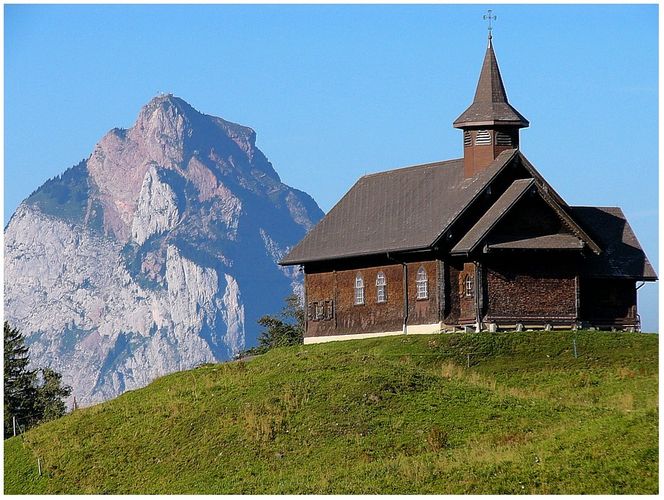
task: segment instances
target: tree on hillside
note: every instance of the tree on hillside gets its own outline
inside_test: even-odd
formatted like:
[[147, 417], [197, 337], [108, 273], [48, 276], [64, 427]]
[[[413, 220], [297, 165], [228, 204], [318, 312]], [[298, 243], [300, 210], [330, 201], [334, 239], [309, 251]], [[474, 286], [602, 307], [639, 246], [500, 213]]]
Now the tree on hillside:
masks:
[[62, 386], [62, 375], [59, 373], [49, 368], [41, 368], [38, 373], [38, 378], [40, 382], [37, 386], [35, 406], [36, 414], [41, 422], [52, 420], [65, 415], [66, 411], [66, 405], [64, 401], [71, 393], [71, 386]]
[[5, 321], [4, 326], [4, 437], [12, 436], [13, 430], [13, 418], [15, 417], [20, 424], [27, 427], [32, 424], [34, 417], [34, 405], [36, 393], [35, 385], [36, 379], [36, 372], [28, 369], [29, 361], [28, 348], [25, 344], [24, 337], [18, 329], [10, 327], [9, 323]]
[[260, 318], [257, 322], [265, 328], [258, 337], [258, 346], [245, 351], [241, 354], [262, 354], [273, 348], [301, 344], [303, 343], [305, 313], [303, 308], [297, 295], [289, 295], [285, 300], [286, 304], [282, 310], [278, 315], [266, 315]]
[[65, 398], [71, 394], [71, 387], [62, 385], [62, 375], [49, 368], [42, 368], [38, 370], [27, 369], [30, 363], [28, 349], [23, 336], [19, 330], [4, 322], [4, 433], [5, 439], [13, 434], [13, 417], [21, 427], [27, 429], [37, 424], [63, 416], [66, 412]]

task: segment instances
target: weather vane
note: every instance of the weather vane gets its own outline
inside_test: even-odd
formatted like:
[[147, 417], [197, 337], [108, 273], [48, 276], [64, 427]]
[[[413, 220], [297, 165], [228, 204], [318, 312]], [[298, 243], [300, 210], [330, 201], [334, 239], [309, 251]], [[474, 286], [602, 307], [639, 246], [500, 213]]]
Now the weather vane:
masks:
[[489, 38], [492, 38], [492, 20], [494, 21], [496, 20], [496, 16], [491, 14], [494, 12], [490, 9], [488, 9], [487, 14], [483, 15], [483, 19], [488, 21], [488, 28]]

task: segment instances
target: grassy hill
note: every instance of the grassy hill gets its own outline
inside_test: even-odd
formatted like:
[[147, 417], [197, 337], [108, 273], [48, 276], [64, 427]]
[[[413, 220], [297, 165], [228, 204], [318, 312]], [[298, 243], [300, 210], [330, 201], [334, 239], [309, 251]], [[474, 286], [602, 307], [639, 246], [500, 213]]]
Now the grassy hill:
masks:
[[[520, 333], [403, 336], [279, 349], [249, 361], [210, 365], [160, 378], [144, 389], [132, 391], [106, 403], [81, 410], [5, 442], [5, 493], [608, 493], [658, 493], [658, 337], [654, 335], [589, 332], [577, 332], [578, 359], [572, 353], [573, 332], [526, 332]], [[42, 460], [44, 476], [37, 475], [37, 456]]]

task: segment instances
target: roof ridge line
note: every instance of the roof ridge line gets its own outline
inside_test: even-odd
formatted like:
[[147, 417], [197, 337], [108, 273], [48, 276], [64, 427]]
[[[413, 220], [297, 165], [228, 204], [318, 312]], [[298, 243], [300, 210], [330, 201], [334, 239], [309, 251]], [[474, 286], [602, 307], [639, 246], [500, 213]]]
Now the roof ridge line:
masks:
[[400, 172], [404, 170], [432, 166], [440, 165], [463, 161], [463, 158], [454, 158], [456, 159], [444, 160], [420, 164], [409, 165], [371, 173], [363, 175], [362, 178], [372, 177], [373, 176], [387, 174], [395, 172]]

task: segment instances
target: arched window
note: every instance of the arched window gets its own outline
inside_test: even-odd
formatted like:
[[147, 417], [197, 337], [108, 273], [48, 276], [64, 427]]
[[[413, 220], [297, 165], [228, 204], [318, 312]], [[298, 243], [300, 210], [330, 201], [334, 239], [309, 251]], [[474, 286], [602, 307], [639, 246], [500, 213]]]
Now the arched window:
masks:
[[361, 274], [357, 274], [355, 281], [355, 294], [354, 305], [360, 305], [364, 304], [364, 283], [363, 278]]
[[417, 299], [428, 299], [428, 281], [427, 274], [424, 268], [420, 267], [417, 272], [416, 278], [417, 294]]
[[377, 292], [376, 299], [378, 303], [383, 303], [387, 301], [386, 284], [386, 280], [385, 276], [383, 272], [379, 272], [377, 275], [376, 282]]
[[477, 145], [490, 145], [491, 143], [491, 135], [489, 131], [487, 130], [479, 130], [477, 133], [475, 141], [476, 146]]
[[467, 274], [465, 280], [465, 296], [468, 297], [472, 297], [473, 295], [473, 280], [470, 274]]

